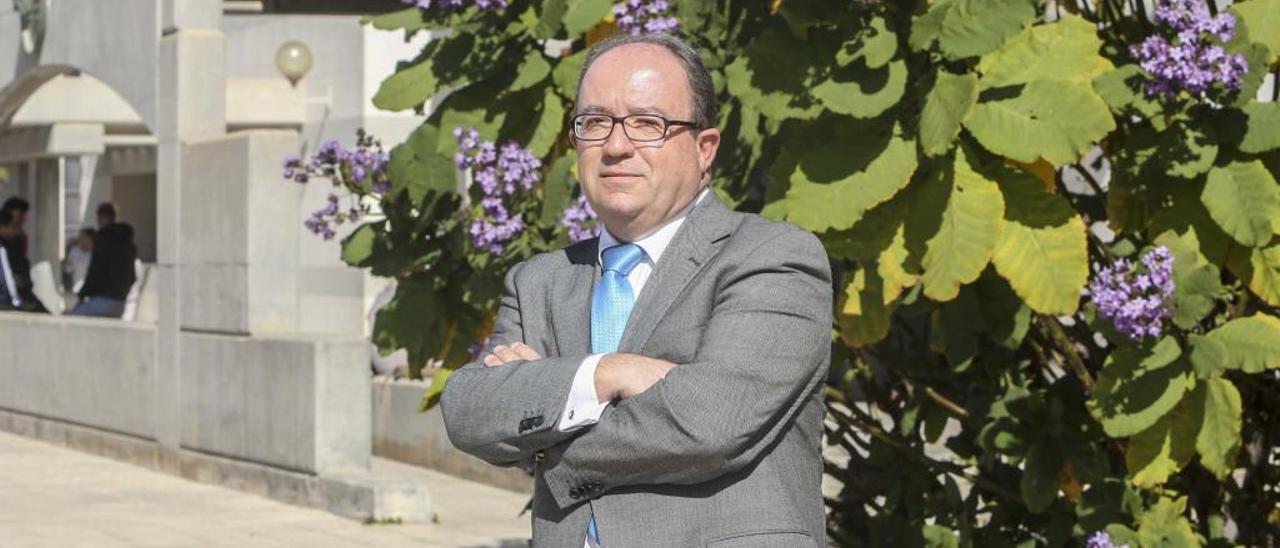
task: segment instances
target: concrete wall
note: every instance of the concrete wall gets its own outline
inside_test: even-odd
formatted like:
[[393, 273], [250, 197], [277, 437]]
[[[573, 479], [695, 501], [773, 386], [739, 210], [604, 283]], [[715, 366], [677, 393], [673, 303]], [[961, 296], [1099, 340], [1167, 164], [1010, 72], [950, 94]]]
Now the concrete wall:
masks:
[[439, 407], [420, 414], [418, 408], [429, 381], [393, 380], [386, 377], [375, 377], [372, 385], [373, 425], [373, 453], [378, 456], [430, 468], [459, 477], [519, 492], [532, 493], [532, 478], [522, 470], [510, 468], [499, 468], [457, 450], [449, 441]]
[[[186, 146], [183, 159], [188, 176], [181, 181], [182, 208], [185, 219], [181, 229], [184, 286], [182, 314], [183, 327], [227, 333], [277, 333], [296, 332], [299, 322], [297, 280], [297, 249], [301, 236], [301, 188], [280, 178], [280, 158], [296, 149], [297, 133], [285, 130], [241, 132]], [[349, 316], [359, 321], [357, 303], [353, 302]]]
[[359, 366], [366, 350], [361, 341], [327, 341], [316, 339], [265, 339], [184, 333], [181, 340], [182, 386], [182, 447], [312, 473], [346, 469], [367, 469], [370, 452], [370, 415], [368, 370]]
[[58, 317], [16, 313], [0, 313], [0, 408], [81, 424], [146, 438], [154, 437], [155, 404], [154, 397], [156, 367], [154, 356], [156, 327], [113, 320]]
[[119, 93], [138, 113], [155, 134], [157, 114], [160, 20], [159, 0], [58, 0], [50, 3], [43, 50], [39, 60], [41, 65], [68, 65], [90, 73]]

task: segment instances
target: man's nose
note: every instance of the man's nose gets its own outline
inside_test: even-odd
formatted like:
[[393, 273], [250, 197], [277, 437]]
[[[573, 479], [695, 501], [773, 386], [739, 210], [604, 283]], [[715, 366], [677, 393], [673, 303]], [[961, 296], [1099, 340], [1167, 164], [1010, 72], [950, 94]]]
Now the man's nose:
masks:
[[626, 135], [623, 124], [619, 123], [614, 125], [612, 131], [604, 143], [604, 151], [606, 155], [626, 157], [634, 153], [635, 149], [635, 145]]

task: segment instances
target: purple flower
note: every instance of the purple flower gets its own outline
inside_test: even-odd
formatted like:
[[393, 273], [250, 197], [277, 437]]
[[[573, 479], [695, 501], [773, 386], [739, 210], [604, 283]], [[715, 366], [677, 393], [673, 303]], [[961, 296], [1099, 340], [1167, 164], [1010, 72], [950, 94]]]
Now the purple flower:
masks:
[[368, 212], [361, 204], [361, 198], [368, 195], [377, 198], [393, 190], [388, 169], [390, 157], [383, 149], [379, 141], [361, 129], [357, 131], [356, 147], [349, 150], [336, 140], [330, 140], [321, 144], [312, 156], [305, 161], [298, 155], [291, 154], [282, 159], [283, 177], [301, 183], [307, 183], [312, 176], [329, 178], [333, 186], [345, 188], [347, 197], [352, 198], [351, 207], [345, 212], [341, 212], [338, 205], [340, 198], [337, 194], [330, 194], [324, 207], [314, 213], [304, 221], [304, 227], [328, 240], [335, 236], [334, 226], [348, 222], [355, 223]]
[[1086, 548], [1128, 548], [1127, 544], [1118, 546], [1114, 544], [1109, 534], [1104, 531], [1098, 531], [1089, 537], [1086, 544]]
[[1174, 98], [1183, 90], [1196, 97], [1203, 97], [1214, 91], [1234, 91], [1240, 88], [1248, 68], [1243, 55], [1228, 55], [1221, 45], [1231, 40], [1234, 35], [1236, 22], [1232, 14], [1222, 13], [1213, 17], [1203, 0], [1164, 0], [1157, 3], [1152, 20], [1164, 27], [1161, 34], [1149, 36], [1141, 44], [1131, 47], [1131, 52], [1144, 70], [1152, 77], [1145, 85], [1147, 96]]
[[672, 32], [678, 29], [679, 25], [678, 19], [671, 15], [671, 6], [668, 0], [627, 0], [614, 6], [613, 11], [616, 23], [620, 29], [629, 34], [656, 33], [665, 33]]
[[453, 159], [459, 170], [470, 170], [472, 179], [482, 192], [479, 212], [468, 227], [473, 246], [499, 256], [506, 250], [506, 245], [524, 230], [525, 224], [520, 213], [512, 214], [513, 205], [521, 201], [540, 179], [541, 160], [513, 141], [499, 147], [491, 141], [481, 141], [479, 133], [475, 128], [457, 127], [452, 131], [459, 147]]
[[[469, 3], [465, 0], [401, 0], [403, 4], [412, 5], [424, 11], [431, 10], [433, 3], [443, 11], [454, 11], [464, 9]], [[483, 10], [494, 10], [505, 9], [509, 5], [509, 0], [472, 0], [471, 4], [473, 4]]]
[[1089, 288], [1091, 299], [1097, 308], [1099, 316], [1112, 320], [1117, 330], [1134, 340], [1140, 340], [1146, 337], [1159, 337], [1163, 331], [1163, 322], [1172, 315], [1171, 297], [1175, 288], [1172, 277], [1173, 257], [1168, 247], [1160, 246], [1149, 251], [1141, 257], [1140, 263], [1136, 265], [1127, 259], [1120, 259], [1111, 265], [1100, 270]]
[[561, 224], [567, 228], [570, 240], [575, 243], [598, 235], [598, 225], [594, 222], [598, 217], [587, 200], [585, 194], [580, 194], [578, 198], [565, 209], [562, 215]]

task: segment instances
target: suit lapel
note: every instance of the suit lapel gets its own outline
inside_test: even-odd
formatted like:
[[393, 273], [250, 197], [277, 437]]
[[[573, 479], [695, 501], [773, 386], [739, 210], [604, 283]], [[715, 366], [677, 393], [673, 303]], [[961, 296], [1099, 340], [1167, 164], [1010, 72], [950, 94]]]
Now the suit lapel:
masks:
[[723, 204], [715, 193], [711, 192], [704, 201], [693, 209], [677, 233], [644, 287], [628, 321], [619, 348], [621, 352], [636, 353], [642, 348], [668, 310], [690, 282], [718, 251], [720, 242], [730, 234], [732, 227], [732, 212]]
[[569, 260], [569, 264], [558, 269], [554, 276], [551, 295], [551, 306], [552, 325], [559, 356], [574, 356], [590, 354], [590, 299], [597, 271], [596, 263], [598, 238], [573, 245], [566, 249]]

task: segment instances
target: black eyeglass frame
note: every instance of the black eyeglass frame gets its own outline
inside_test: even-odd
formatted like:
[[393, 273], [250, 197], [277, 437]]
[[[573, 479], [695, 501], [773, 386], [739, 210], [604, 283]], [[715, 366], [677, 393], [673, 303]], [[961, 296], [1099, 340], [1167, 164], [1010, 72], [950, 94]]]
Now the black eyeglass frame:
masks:
[[[639, 113], [620, 117], [599, 113], [583, 113], [573, 116], [570, 120], [570, 134], [574, 139], [585, 142], [600, 142], [605, 141], [610, 137], [617, 126], [622, 125], [625, 136], [633, 142], [657, 142], [668, 138], [670, 127], [687, 127], [696, 130], [701, 128], [696, 122], [669, 119], [655, 114]], [[663, 122], [662, 134], [656, 138], [648, 139], [637, 139], [631, 136], [627, 130], [627, 126], [624, 122], [630, 118], [640, 116], [659, 119]], [[578, 134], [578, 123], [580, 119], [586, 117], [597, 117], [608, 118], [612, 121], [609, 131], [604, 137], [596, 139], [584, 138]]]

